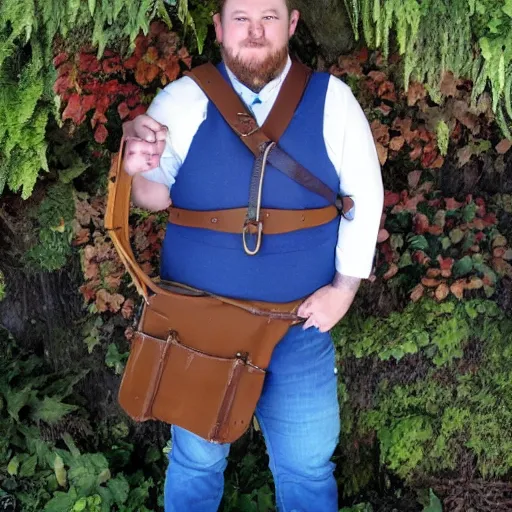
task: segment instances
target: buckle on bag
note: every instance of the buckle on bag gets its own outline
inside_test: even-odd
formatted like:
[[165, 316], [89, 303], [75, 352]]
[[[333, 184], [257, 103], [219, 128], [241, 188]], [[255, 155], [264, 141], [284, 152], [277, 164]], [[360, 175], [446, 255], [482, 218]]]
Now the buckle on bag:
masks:
[[[251, 256], [256, 255], [259, 251], [261, 246], [263, 226], [261, 221], [246, 221], [243, 228], [242, 233], [244, 252], [245, 250], [246, 254]], [[248, 232], [250, 228], [256, 229], [256, 241], [254, 249], [250, 249], [247, 243], [247, 234], [255, 234]]]

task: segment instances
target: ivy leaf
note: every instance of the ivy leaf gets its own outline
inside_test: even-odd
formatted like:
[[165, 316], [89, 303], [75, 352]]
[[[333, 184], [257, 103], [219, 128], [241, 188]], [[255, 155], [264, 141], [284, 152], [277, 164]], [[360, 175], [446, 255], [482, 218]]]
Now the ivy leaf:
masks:
[[462, 215], [465, 222], [469, 222], [473, 221], [476, 215], [477, 210], [478, 206], [474, 203], [469, 203], [471, 204], [466, 205], [463, 209]]
[[31, 416], [34, 421], [43, 421], [51, 425], [55, 424], [62, 419], [65, 415], [78, 409], [77, 406], [66, 404], [62, 402], [57, 398], [48, 396], [45, 396], [44, 400], [39, 402], [32, 412]]
[[25, 460], [21, 465], [19, 473], [20, 478], [21, 477], [30, 477], [34, 476], [37, 464], [37, 455], [33, 455]]
[[33, 393], [33, 392], [30, 386], [28, 386], [22, 390], [16, 390], [16, 392], [12, 392], [9, 390], [5, 392], [5, 396], [7, 404], [7, 409], [9, 414], [14, 420], [18, 421], [18, 416], [19, 412], [29, 401]]
[[15, 476], [17, 475], [20, 463], [18, 456], [14, 456], [10, 461], [7, 467], [7, 471], [10, 476]]
[[64, 466], [63, 458], [56, 454], [53, 466], [54, 471], [57, 482], [61, 487], [66, 487], [67, 483], [67, 472]]
[[454, 277], [458, 278], [466, 275], [470, 273], [473, 268], [473, 262], [470, 256], [466, 256], [461, 259], [455, 262], [452, 270]]
[[452, 243], [455, 244], [459, 243], [463, 239], [465, 235], [463, 231], [461, 229], [457, 228], [456, 228], [449, 233], [449, 237]]
[[108, 480], [107, 487], [111, 492], [115, 502], [118, 505], [124, 504], [127, 500], [130, 488], [128, 483], [122, 475], [118, 475], [115, 479]]
[[424, 251], [428, 250], [429, 246], [428, 242], [424, 236], [422, 235], [410, 235], [406, 238], [409, 243], [411, 249], [416, 251], [417, 250]]
[[54, 497], [47, 503], [44, 509], [44, 512], [60, 512], [72, 510], [75, 503], [78, 497], [76, 489], [73, 487], [66, 493], [58, 491], [54, 493]]

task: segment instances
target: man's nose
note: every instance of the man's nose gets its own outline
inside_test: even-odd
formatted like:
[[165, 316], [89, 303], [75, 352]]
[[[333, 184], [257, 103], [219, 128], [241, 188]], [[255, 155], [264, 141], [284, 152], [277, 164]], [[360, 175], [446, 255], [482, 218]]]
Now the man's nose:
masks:
[[259, 21], [252, 21], [250, 25], [250, 34], [251, 38], [258, 39], [263, 37], [264, 35], [264, 29], [263, 24]]

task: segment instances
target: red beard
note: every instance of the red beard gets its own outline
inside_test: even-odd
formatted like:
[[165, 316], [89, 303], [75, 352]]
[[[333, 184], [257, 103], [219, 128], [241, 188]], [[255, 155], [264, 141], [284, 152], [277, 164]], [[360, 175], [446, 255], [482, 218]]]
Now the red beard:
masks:
[[[286, 65], [288, 57], [288, 48], [286, 46], [268, 56], [262, 61], [246, 62], [225, 48], [222, 48], [222, 56], [225, 64], [242, 84], [243, 84], [253, 91], [258, 92], [267, 84], [278, 76], [283, 70]], [[250, 42], [245, 44], [250, 47]]]

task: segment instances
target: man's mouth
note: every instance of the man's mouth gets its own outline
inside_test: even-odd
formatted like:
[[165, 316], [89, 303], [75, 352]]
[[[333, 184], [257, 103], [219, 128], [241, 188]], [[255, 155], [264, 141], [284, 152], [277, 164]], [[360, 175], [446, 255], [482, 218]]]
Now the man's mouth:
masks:
[[250, 48], [262, 48], [268, 46], [264, 43], [258, 42], [249, 42], [244, 45], [244, 46]]

